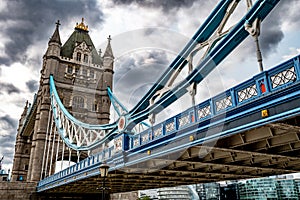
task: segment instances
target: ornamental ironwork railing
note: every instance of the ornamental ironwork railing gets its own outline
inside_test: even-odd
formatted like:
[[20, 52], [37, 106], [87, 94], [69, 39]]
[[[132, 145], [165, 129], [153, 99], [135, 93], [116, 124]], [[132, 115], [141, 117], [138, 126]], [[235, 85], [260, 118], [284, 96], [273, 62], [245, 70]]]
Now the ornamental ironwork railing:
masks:
[[276, 88], [280, 86], [284, 85], [290, 82], [295, 82], [297, 77], [295, 70], [295, 69], [294, 65], [293, 67], [287, 69], [272, 76], [271, 77], [272, 84], [272, 88]]

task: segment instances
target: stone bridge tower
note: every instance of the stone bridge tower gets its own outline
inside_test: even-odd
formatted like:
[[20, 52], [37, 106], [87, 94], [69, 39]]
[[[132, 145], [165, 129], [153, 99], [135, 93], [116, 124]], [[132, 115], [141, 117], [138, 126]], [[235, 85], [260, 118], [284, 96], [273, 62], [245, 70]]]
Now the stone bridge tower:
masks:
[[54, 32], [48, 43], [48, 47], [43, 59], [39, 89], [34, 101], [31, 105], [27, 103], [19, 121], [12, 174], [12, 180], [38, 181], [43, 177], [42, 170], [44, 153], [47, 147], [46, 140], [53, 140], [49, 134], [50, 129], [48, 124], [51, 114], [50, 105], [49, 80], [49, 76], [53, 75], [58, 93], [64, 105], [74, 117], [84, 122], [91, 124], [104, 124], [109, 122], [110, 112], [110, 102], [106, 87], [112, 88], [114, 59], [111, 44], [111, 39], [109, 35], [107, 47], [102, 57], [100, 50], [98, 53], [89, 35], [88, 26], [84, 24], [84, 18], [81, 23], [77, 23], [73, 32], [66, 42], [62, 45], [59, 32], [60, 23], [58, 21]]

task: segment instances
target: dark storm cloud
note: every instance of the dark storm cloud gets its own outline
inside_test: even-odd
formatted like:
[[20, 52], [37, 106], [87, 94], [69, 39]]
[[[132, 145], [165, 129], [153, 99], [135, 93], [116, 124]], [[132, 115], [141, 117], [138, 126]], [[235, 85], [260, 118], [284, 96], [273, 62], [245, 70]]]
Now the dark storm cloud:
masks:
[[34, 80], [29, 80], [31, 81], [26, 82], [26, 85], [30, 92], [36, 92], [38, 88], [38, 82]]
[[282, 27], [283, 23], [285, 23], [292, 27], [299, 27], [300, 25], [300, 14], [298, 10], [299, 6], [300, 5], [299, 0], [290, 0], [288, 1], [284, 0], [279, 2], [272, 12], [267, 17], [263, 23], [261, 33], [261, 37], [260, 42], [264, 55], [268, 55], [268, 54], [276, 49], [279, 43], [283, 40], [284, 36], [284, 32], [282, 31]]
[[5, 130], [9, 130], [15, 128], [17, 125], [17, 120], [16, 120], [8, 115], [6, 115], [1, 117], [0, 116], [0, 120], [1, 128]]
[[114, 3], [117, 4], [121, 5], [132, 4], [134, 3], [139, 5], [143, 7], [151, 7], [156, 8], [154, 7], [159, 7], [163, 9], [163, 11], [169, 11], [173, 9], [178, 9], [182, 7], [190, 7], [194, 4], [195, 0], [155, 0], [147, 0], [149, 1], [141, 0], [113, 0]]
[[[136, 79], [147, 80], [151, 80], [156, 81], [158, 75], [164, 71], [167, 67], [170, 61], [167, 58], [167, 53], [161, 50], [146, 50], [143, 52], [137, 52], [130, 55], [125, 55], [119, 58], [116, 62], [116, 73], [114, 77], [116, 83], [117, 82], [118, 82], [120, 78], [124, 77], [124, 75], [129, 75], [132, 73], [141, 72], [137, 78], [133, 79], [126, 79], [124, 84], [126, 84], [126, 82], [129, 82], [136, 81]], [[124, 86], [128, 88], [128, 85]]]
[[143, 66], [141, 65], [147, 64], [155, 66], [158, 66], [165, 65], [166, 68], [168, 63], [166, 52], [157, 50], [153, 50], [151, 51], [147, 51], [145, 55], [138, 58], [136, 64], [139, 66]]
[[4, 92], [5, 92], [9, 94], [15, 93], [19, 93], [21, 92], [20, 89], [17, 88], [17, 87], [10, 83], [4, 83], [0, 82], [0, 94]]
[[13, 135], [3, 136], [5, 137], [0, 137], [1, 150], [0, 151], [0, 156], [4, 156], [3, 164], [10, 164], [13, 159], [14, 149], [15, 134], [11, 134]]
[[82, 1], [55, 0], [47, 1], [34, 0], [22, 1], [10, 1], [6, 1], [7, 6], [0, 12], [0, 23], [5, 24], [2, 28], [2, 31], [9, 40], [5, 45], [4, 50], [7, 57], [0, 57], [0, 63], [8, 65], [16, 61], [24, 61], [24, 54], [29, 46], [31, 44], [36, 41], [43, 40], [51, 35], [54, 30], [54, 22], [60, 18], [62, 25], [67, 23], [71, 19], [78, 18], [78, 22], [83, 17], [87, 18], [88, 24], [91, 26], [95, 26], [103, 21], [103, 13], [98, 8], [96, 0]]
[[12, 155], [13, 153], [14, 142], [16, 137], [16, 133], [15, 132], [11, 132], [11, 135], [2, 136], [0, 137], [1, 151], [2, 151], [0, 155], [3, 154], [3, 155], [8, 154]]
[[6, 162], [2, 162], [5, 163], [10, 163], [13, 158], [14, 148], [14, 143], [16, 135], [17, 120], [8, 115], [7, 115], [0, 117], [0, 156], [2, 155], [6, 156], [5, 157]]
[[[300, 16], [299, 12], [294, 9], [297, 7], [299, 0], [291, 0], [289, 1], [280, 1], [273, 11], [271, 13], [265, 20], [263, 23], [261, 30], [260, 44], [264, 55], [267, 56], [277, 48], [279, 43], [283, 40], [284, 34], [282, 30], [282, 26], [283, 22], [287, 22], [292, 25], [299, 27], [300, 23]], [[118, 5], [123, 5], [136, 4], [142, 7], [158, 8], [162, 8], [164, 12], [164, 15], [169, 15], [171, 21], [176, 18], [173, 12], [167, 12], [175, 9], [186, 8], [193, 7], [191, 6], [199, 7], [199, 10], [202, 11], [211, 6], [214, 7], [219, 2], [215, 1], [201, 1], [187, 0], [183, 1], [177, 0], [172, 1], [166, 0], [151, 0], [147, 1], [141, 0], [113, 0], [114, 3]], [[254, 43], [247, 43], [247, 48], [243, 51], [247, 51], [255, 52], [255, 47]], [[145, 35], [151, 35], [156, 30], [149, 29], [145, 29]], [[189, 20], [191, 22], [196, 18], [192, 16]], [[245, 2], [241, 2], [242, 5]]]
[[279, 8], [277, 13], [276, 13], [278, 20], [283, 21], [297, 30], [299, 29], [300, 23], [300, 14], [299, 10], [300, 2], [299, 0], [293, 0], [285, 1], [287, 0], [283, 0], [279, 2], [278, 6]]
[[280, 17], [279, 18], [281, 11], [282, 13], [283, 6], [280, 2], [264, 21], [261, 27], [260, 44], [263, 54], [267, 56], [270, 53], [275, 49], [276, 49], [281, 40], [284, 38], [284, 34], [281, 28], [282, 23]]
[[115, 92], [122, 91], [122, 92], [117, 94], [117, 97], [123, 101], [126, 104], [134, 105], [150, 88], [157, 80], [165, 69], [167, 68], [169, 61], [167, 57], [167, 52], [160, 50], [145, 50], [147, 51], [133, 53], [130, 55], [126, 55], [119, 58], [116, 62], [116, 72], [114, 78], [114, 86], [118, 90]]

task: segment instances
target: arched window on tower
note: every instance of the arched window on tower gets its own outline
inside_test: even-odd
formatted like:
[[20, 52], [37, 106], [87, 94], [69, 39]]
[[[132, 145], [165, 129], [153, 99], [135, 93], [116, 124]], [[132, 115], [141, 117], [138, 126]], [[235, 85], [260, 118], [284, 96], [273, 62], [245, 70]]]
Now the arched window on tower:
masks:
[[77, 65], [75, 68], [75, 73], [77, 76], [80, 69], [79, 65], [78, 67]]
[[83, 76], [87, 76], [87, 69], [82, 69], [82, 74]]
[[90, 70], [90, 74], [89, 72], [90, 78], [94, 78], [94, 70]]
[[86, 54], [84, 54], [84, 62], [87, 63], [88, 63], [88, 55]]
[[98, 110], [98, 106], [96, 100], [92, 106], [92, 111], [97, 112]]
[[84, 98], [79, 96], [75, 96], [73, 97], [72, 106], [74, 108], [84, 108]]
[[76, 59], [77, 61], [81, 61], [81, 53], [79, 52], [77, 52], [77, 56]]
[[72, 74], [73, 72], [73, 67], [69, 65], [67, 68], [67, 73]]

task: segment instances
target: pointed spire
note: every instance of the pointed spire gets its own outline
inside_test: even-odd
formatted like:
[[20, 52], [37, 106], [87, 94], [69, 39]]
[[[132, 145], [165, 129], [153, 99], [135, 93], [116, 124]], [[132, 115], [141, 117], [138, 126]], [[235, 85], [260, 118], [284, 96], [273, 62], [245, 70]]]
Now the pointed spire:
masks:
[[29, 108], [28, 104], [29, 104], [28, 100], [27, 100], [23, 111], [21, 115], [20, 121], [22, 124], [22, 122], [25, 118], [27, 116], [28, 108]]
[[108, 43], [106, 49], [104, 53], [103, 58], [108, 57], [114, 58], [111, 45], [111, 39], [112, 41], [110, 34], [109, 37], [106, 39], [108, 39]]
[[58, 20], [56, 23], [56, 28], [52, 36], [49, 41], [49, 44], [51, 42], [55, 42], [60, 44], [61, 45], [62, 44], [60, 39], [59, 30], [60, 21]]
[[26, 114], [29, 107], [29, 103], [28, 100], [27, 100], [25, 105], [23, 113]]

